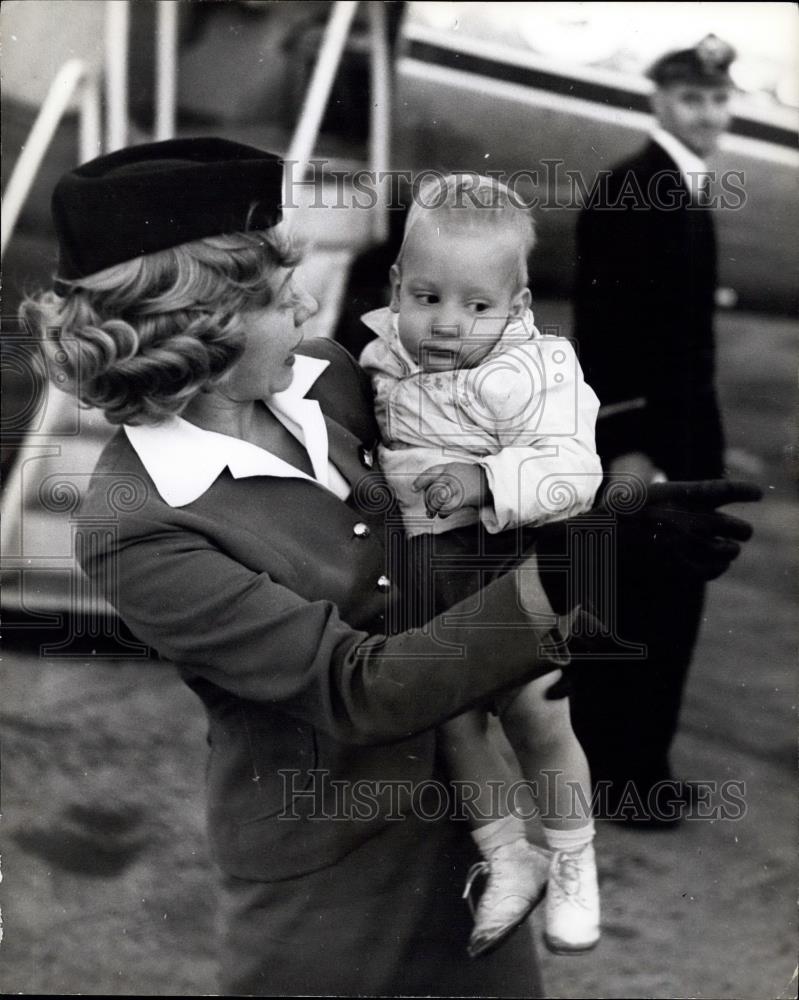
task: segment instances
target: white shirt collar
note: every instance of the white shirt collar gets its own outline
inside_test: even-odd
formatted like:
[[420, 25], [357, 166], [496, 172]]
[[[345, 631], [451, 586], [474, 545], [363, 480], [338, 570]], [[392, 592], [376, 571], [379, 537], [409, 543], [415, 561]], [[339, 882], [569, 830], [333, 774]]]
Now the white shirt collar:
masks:
[[203, 429], [175, 415], [157, 425], [125, 426], [125, 433], [164, 501], [174, 508], [194, 502], [207, 491], [226, 467], [236, 479], [259, 475], [308, 479], [339, 492], [341, 482], [331, 482], [331, 472], [336, 473], [328, 461], [327, 429], [318, 401], [303, 398], [328, 365], [328, 361], [297, 355], [292, 386], [264, 401], [281, 422], [305, 445], [315, 474], [315, 480], [261, 447], [228, 435]]
[[404, 368], [410, 373], [417, 372], [420, 368], [401, 342], [398, 332], [398, 314], [388, 307], [382, 307], [371, 311], [361, 316], [361, 322], [376, 334], [391, 350], [402, 363]]
[[[414, 374], [422, 370], [403, 345], [398, 334], [398, 315], [386, 306], [369, 312], [361, 316], [361, 321], [378, 336], [403, 363], [409, 374]], [[535, 328], [533, 312], [528, 308], [523, 315], [507, 323], [500, 338], [483, 360], [481, 364], [505, 352], [512, 347], [540, 337], [540, 332]]]
[[651, 133], [651, 137], [673, 160], [679, 169], [692, 197], [696, 197], [700, 180], [709, 174], [706, 162], [698, 156], [671, 133], [658, 126]]

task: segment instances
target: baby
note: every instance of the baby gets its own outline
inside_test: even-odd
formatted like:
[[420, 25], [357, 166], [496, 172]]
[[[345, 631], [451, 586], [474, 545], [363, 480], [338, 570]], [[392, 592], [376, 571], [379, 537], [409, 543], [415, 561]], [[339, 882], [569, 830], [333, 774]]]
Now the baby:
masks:
[[[359, 362], [372, 377], [382, 438], [381, 466], [397, 495], [408, 536], [448, 532], [481, 522], [489, 533], [566, 518], [590, 508], [602, 474], [593, 442], [598, 403], [567, 340], [542, 335], [534, 328], [526, 263], [535, 239], [530, 213], [514, 204], [507, 188], [495, 180], [471, 175], [452, 175], [423, 184], [408, 215], [402, 247], [390, 273], [392, 303], [361, 318], [378, 336], [364, 349]], [[546, 894], [545, 941], [554, 951], [575, 952], [591, 949], [599, 939], [599, 902], [594, 854], [590, 779], [586, 758], [571, 728], [567, 699], [545, 697], [554, 682], [551, 674], [532, 682], [496, 707], [504, 731], [534, 794], [551, 854], [527, 842], [523, 820], [505, 803], [498, 809], [493, 793], [505, 783], [507, 771], [502, 755], [487, 731], [487, 711], [474, 709], [443, 726], [443, 747], [455, 787], [478, 786], [478, 795], [469, 801], [474, 839], [485, 860], [468, 875], [466, 897], [476, 874], [488, 876], [477, 910], [468, 952], [473, 958], [497, 946]]]

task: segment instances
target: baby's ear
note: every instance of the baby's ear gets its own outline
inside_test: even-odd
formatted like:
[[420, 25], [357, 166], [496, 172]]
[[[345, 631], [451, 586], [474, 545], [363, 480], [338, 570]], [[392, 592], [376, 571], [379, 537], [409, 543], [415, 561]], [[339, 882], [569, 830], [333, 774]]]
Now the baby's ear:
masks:
[[401, 274], [397, 264], [391, 266], [390, 271], [391, 298], [389, 306], [391, 312], [398, 313], [400, 309], [400, 296]]
[[526, 310], [530, 308], [532, 300], [530, 289], [525, 287], [516, 294], [512, 300], [511, 305], [511, 316], [518, 317], [523, 315]]

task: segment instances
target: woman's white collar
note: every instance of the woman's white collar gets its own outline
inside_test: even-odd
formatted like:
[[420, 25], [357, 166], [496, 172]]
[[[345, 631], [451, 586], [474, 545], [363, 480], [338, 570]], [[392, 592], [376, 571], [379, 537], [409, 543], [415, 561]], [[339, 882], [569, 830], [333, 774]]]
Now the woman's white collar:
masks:
[[[262, 448], [232, 436], [200, 428], [184, 419], [174, 416], [155, 426], [125, 426], [125, 433], [164, 501], [172, 507], [180, 507], [195, 501], [207, 491], [226, 467], [236, 479], [261, 475], [312, 479], [299, 470]], [[328, 366], [328, 361], [297, 355], [292, 383], [289, 388], [270, 397], [265, 403], [286, 426], [303, 440], [313, 466], [317, 483], [328, 486], [328, 447], [326, 426], [318, 402], [303, 398]]]

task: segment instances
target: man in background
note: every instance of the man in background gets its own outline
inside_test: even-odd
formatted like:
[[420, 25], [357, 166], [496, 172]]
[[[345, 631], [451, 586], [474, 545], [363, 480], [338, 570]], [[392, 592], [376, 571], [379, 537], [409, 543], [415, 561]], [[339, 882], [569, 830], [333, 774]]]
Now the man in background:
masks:
[[[656, 122], [647, 145], [637, 154], [614, 168], [594, 203], [584, 208], [578, 221], [575, 329], [586, 378], [602, 402], [597, 428], [597, 445], [606, 473], [638, 476], [646, 483], [717, 478], [723, 473], [723, 437], [714, 383], [714, 309], [717, 251], [707, 162], [731, 121], [729, 67], [736, 54], [730, 46], [711, 34], [691, 49], [671, 52], [658, 59], [647, 74], [656, 86], [651, 101]], [[592, 676], [590, 661], [579, 671], [573, 696], [574, 725], [590, 759], [594, 782], [610, 782], [607, 815], [623, 807], [624, 818], [659, 825], [672, 822], [686, 789], [673, 781], [668, 755], [676, 730], [684, 684], [702, 616], [705, 585], [676, 576], [665, 566], [652, 566], [646, 585], [618, 583], [617, 634], [622, 640], [647, 646], [644, 659], [622, 660]]]

